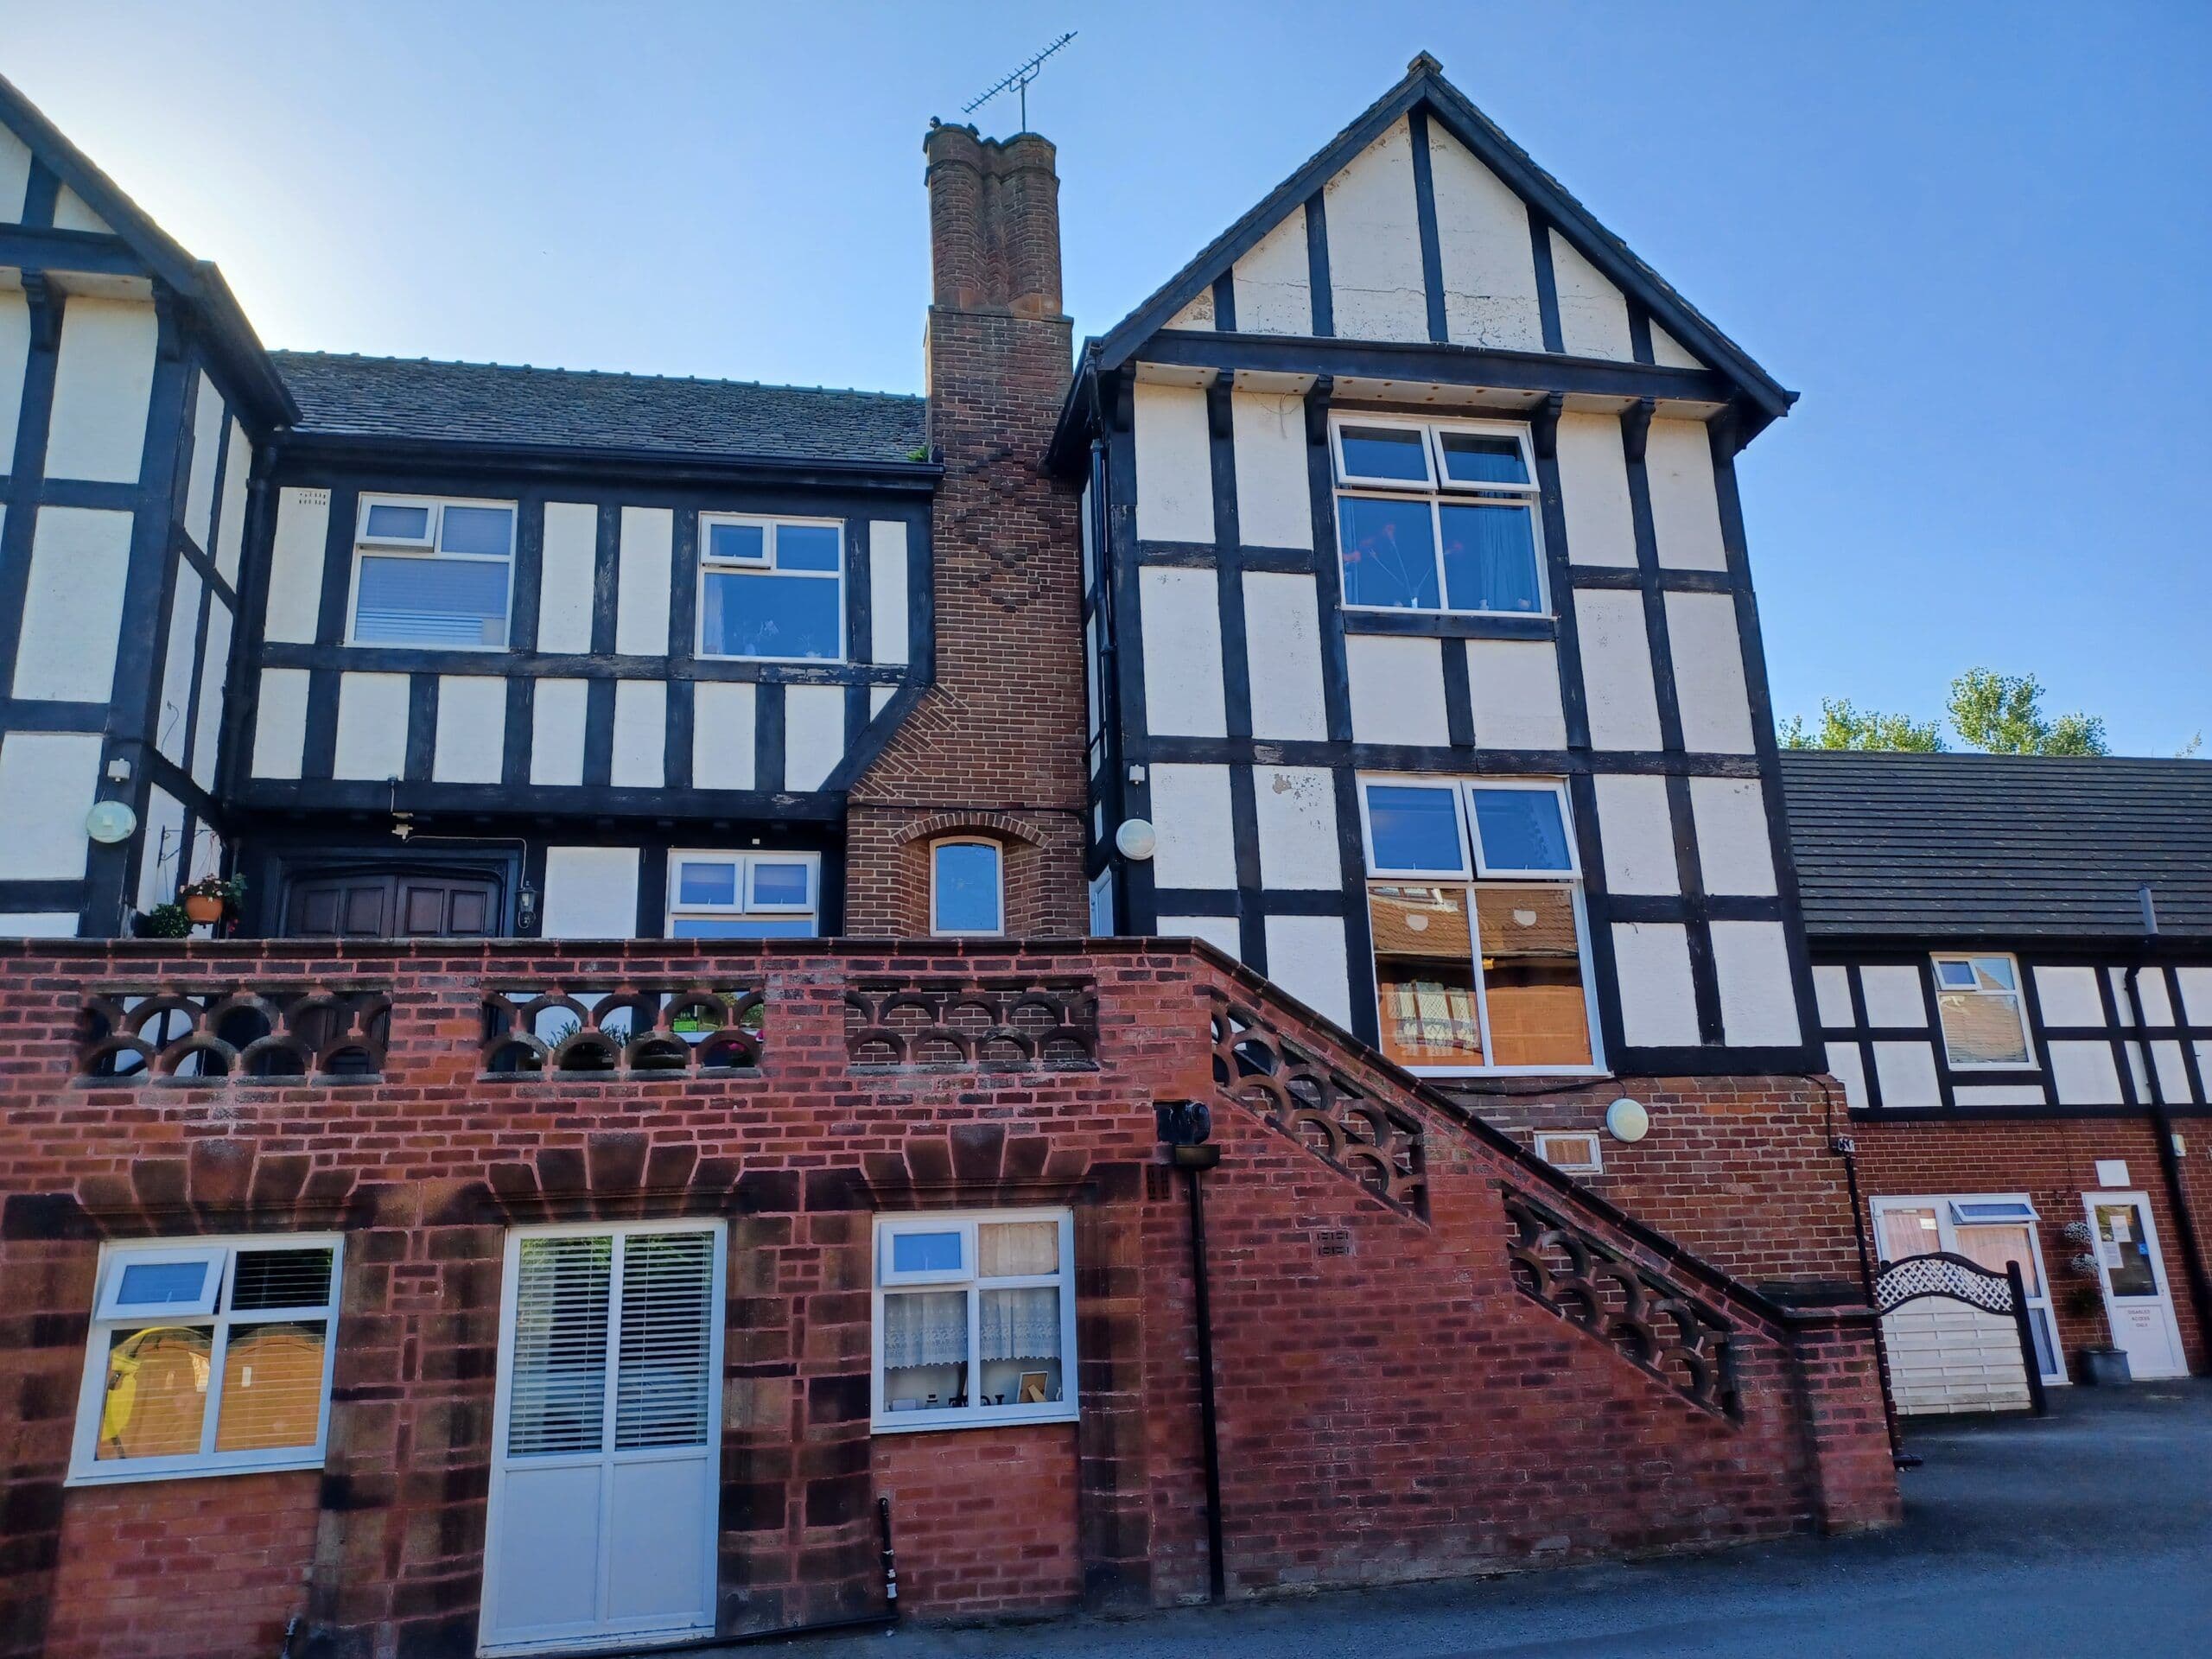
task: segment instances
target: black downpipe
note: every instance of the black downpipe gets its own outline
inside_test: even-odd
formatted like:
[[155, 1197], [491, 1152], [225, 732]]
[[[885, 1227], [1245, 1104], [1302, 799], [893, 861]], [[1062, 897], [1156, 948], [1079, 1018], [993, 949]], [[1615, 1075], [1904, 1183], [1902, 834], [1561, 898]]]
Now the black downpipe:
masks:
[[[1185, 1163], [1189, 1208], [1204, 1473], [1205, 1487], [1210, 1597], [1217, 1604], [1225, 1599], [1225, 1570], [1216, 1394], [1211, 1345], [1209, 1281], [1202, 1172], [1207, 1164], [1194, 1160]], [[1211, 1162], [1218, 1162], [1219, 1148], [1211, 1147], [1176, 1147], [1178, 1154], [1211, 1154]]]
[[895, 1622], [899, 1616], [898, 1579], [893, 1539], [891, 1503], [887, 1495], [878, 1498], [881, 1567], [887, 1616]]
[[1855, 1141], [1851, 1136], [1831, 1136], [1831, 1150], [1843, 1160], [1865, 1303], [1875, 1313], [1878, 1374], [1893, 1465], [1900, 1469], [1919, 1467], [1923, 1459], [1904, 1450], [1887, 1357], [1885, 1336], [1881, 1328], [1872, 1258], [1866, 1223], [1866, 1208], [1861, 1194], [1856, 1163]]
[[[2156, 1054], [2145, 1033], [2147, 1028], [2138, 979], [2145, 963], [2139, 962], [2128, 967], [2122, 976], [2143, 1064], [2148, 1096], [2147, 1108], [2166, 1196], [2174, 1217], [2184, 1276], [2200, 1332], [2212, 1342], [2212, 1286], [2196, 1237], [2189, 1205], [2184, 1175], [2174, 1144], [2175, 1132], [2158, 1072]], [[2155, 927], [2154, 912], [2150, 912], [2146, 888], [2145, 909]]]

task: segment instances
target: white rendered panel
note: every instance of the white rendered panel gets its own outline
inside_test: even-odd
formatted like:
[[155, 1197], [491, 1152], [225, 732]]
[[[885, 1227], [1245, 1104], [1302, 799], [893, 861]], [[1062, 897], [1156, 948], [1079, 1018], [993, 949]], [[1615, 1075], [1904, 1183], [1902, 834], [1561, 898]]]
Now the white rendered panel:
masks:
[[1876, 1072], [1885, 1108], [1934, 1107], [1942, 1103], [1934, 1051], [1929, 1043], [1886, 1041], [1872, 1044]]
[[1241, 333], [1306, 336], [1313, 334], [1310, 268], [1305, 211], [1302, 205], [1293, 209], [1234, 264], [1233, 275], [1236, 330]]
[[232, 613], [219, 597], [210, 605], [207, 639], [200, 669], [200, 689], [192, 745], [191, 777], [202, 789], [212, 790], [214, 784], [226, 694], [230, 648], [233, 629]]
[[1630, 1046], [1675, 1046], [1697, 1045], [1700, 1034], [1686, 928], [1675, 923], [1616, 923], [1612, 925], [1618, 988], [1622, 1013], [1624, 1041]]
[[1657, 751], [1662, 746], [1655, 679], [1643, 598], [1633, 591], [1580, 590], [1573, 595], [1592, 747], [1599, 750]]
[[1560, 415], [1556, 435], [1562, 507], [1569, 559], [1575, 563], [1630, 569], [1638, 563], [1620, 421], [1616, 416], [1569, 410]]
[[1710, 925], [1726, 1042], [1735, 1046], [1791, 1046], [1802, 1040], [1783, 926], [1780, 922], [1715, 920]]
[[1858, 1044], [1848, 1042], [1827, 1044], [1825, 1051], [1825, 1067], [1842, 1085], [1846, 1105], [1852, 1109], [1863, 1109], [1871, 1104], [1866, 1090], [1862, 1058]]
[[613, 787], [660, 788], [664, 785], [667, 684], [660, 680], [622, 679], [615, 683], [610, 782]]
[[149, 789], [139, 851], [139, 868], [136, 900], [137, 907], [143, 912], [170, 900], [184, 880], [185, 851], [183, 842], [185, 811], [182, 803], [157, 785]]
[[[0, 467], [12, 467], [29, 344], [29, 306], [21, 288], [0, 288]], [[4, 155], [0, 155], [0, 199], [5, 194]], [[12, 136], [0, 128], [0, 146]]]
[[219, 873], [225, 851], [222, 839], [203, 823], [196, 830], [187, 857], [187, 880], [195, 881]]
[[11, 224], [21, 222], [26, 200], [31, 159], [29, 146], [10, 130], [0, 125], [0, 223]]
[[589, 683], [582, 679], [541, 678], [534, 688], [530, 782], [538, 785], [574, 786], [582, 783]]
[[215, 527], [213, 556], [219, 573], [235, 588], [238, 583], [253, 454], [245, 429], [235, 418], [229, 423], [229, 434], [224, 465], [221, 494]]
[[1234, 960], [1242, 960], [1240, 925], [1236, 918], [1223, 916], [1162, 917], [1159, 920], [1155, 936], [1162, 938], [1189, 938], [1205, 941]]
[[1620, 360], [1633, 359], [1626, 303], [1619, 290], [1554, 229], [1549, 234], [1563, 348], [1568, 354]]
[[54, 210], [54, 225], [56, 229], [101, 234], [113, 234], [112, 227], [92, 209], [72, 188], [65, 184], [59, 188]]
[[754, 684], [746, 682], [699, 682], [694, 687], [693, 785], [701, 789], [750, 790], [755, 787], [756, 711]]
[[871, 659], [877, 664], [904, 664], [910, 660], [907, 524], [903, 521], [870, 521], [869, 529]]
[[1236, 865], [1230, 774], [1224, 765], [1156, 764], [1150, 768], [1151, 808], [1158, 840], [1154, 862], [1155, 886], [1163, 888], [1233, 888], [1236, 885]]
[[1651, 334], [1654, 362], [1660, 366], [1681, 369], [1695, 370], [1706, 366], [1699, 359], [1683, 346], [1663, 328], [1654, 323], [1651, 327]]
[[194, 544], [212, 556], [216, 480], [226, 412], [223, 398], [205, 371], [199, 373], [193, 424], [193, 439], [183, 525]]
[[1296, 395], [1236, 391], [1230, 400], [1239, 536], [1243, 545], [1310, 549], [1313, 544], [1312, 499], [1308, 475], [1303, 399]]
[[1827, 963], [1814, 965], [1812, 971], [1818, 1015], [1824, 1027], [1840, 1029], [1855, 1028], [1856, 1024], [1849, 989], [1848, 969], [1841, 964]]
[[1215, 308], [1211, 286], [1198, 291], [1163, 325], [1166, 329], [1211, 331], [1216, 327]]
[[2038, 1105], [2047, 1103], [2048, 1097], [2043, 1087], [2037, 1084], [1954, 1084], [1954, 1101], [1960, 1105], [1992, 1105], [1999, 1106]]
[[636, 934], [639, 855], [634, 848], [553, 847], [547, 850], [542, 938], [548, 939], [628, 938]]
[[[2168, 994], [2164, 973], [2152, 967], [2137, 975], [2136, 995], [2142, 1007], [2145, 1025], [2154, 1027], [2176, 1024], [2171, 1001]], [[2125, 969], [2114, 969], [2112, 972], [2116, 1007], [2121, 1024], [2134, 1024], [2126, 990]]]
[[1210, 443], [1204, 390], [1140, 381], [1133, 387], [1133, 438], [1137, 492], [1137, 533], [1141, 539], [1213, 543], [1214, 529]]
[[77, 296], [70, 296], [64, 308], [44, 470], [48, 478], [132, 483], [139, 479], [155, 372], [158, 327], [152, 303]]
[[493, 676], [443, 676], [440, 678], [432, 780], [444, 783], [495, 784], [500, 782], [504, 753], [507, 681]]
[[1919, 967], [1914, 964], [1878, 964], [1861, 967], [1860, 974], [1862, 992], [1868, 1023], [1872, 1027], [1923, 1027], [1928, 1024], [1926, 999]]
[[37, 509], [12, 690], [17, 697], [106, 703], [112, 693], [134, 518], [129, 512], [46, 506]]
[[0, 880], [79, 880], [85, 874], [89, 845], [84, 823], [99, 789], [103, 744], [100, 734], [14, 731], [0, 736]]
[[795, 792], [820, 790], [844, 755], [845, 691], [842, 686], [791, 685], [785, 691], [785, 788]]
[[77, 937], [79, 917], [74, 912], [0, 912], [0, 938], [66, 938]]
[[1567, 746], [1556, 649], [1550, 641], [1467, 640], [1465, 645], [1475, 740], [1481, 747], [1509, 749], [1564, 749]]
[[1338, 916], [1273, 915], [1263, 920], [1270, 982], [1342, 1027], [1351, 1021], [1345, 924]]
[[1720, 571], [1726, 569], [1712, 454], [1706, 424], [1694, 420], [1662, 418], [1652, 421], [1647, 439], [1646, 471], [1658, 562], [1662, 567]]
[[671, 509], [624, 506], [620, 512], [615, 648], [620, 653], [664, 657], [669, 651], [673, 526], [673, 514]]
[[309, 677], [306, 669], [264, 668], [261, 672], [255, 710], [255, 729], [250, 772], [255, 778], [297, 779], [302, 775]]
[[2124, 1097], [2111, 1044], [2094, 1041], [2055, 1041], [2049, 1044], [2050, 1071], [2057, 1101], [2063, 1105], [2120, 1104]]
[[870, 687], [868, 695], [868, 716], [872, 720], [883, 712], [896, 694], [897, 688], [881, 685]]
[[1325, 740], [1327, 733], [1315, 578], [1308, 575], [1247, 571], [1243, 576], [1248, 661], [1252, 664], [1249, 690], [1253, 734], [1256, 739]]
[[334, 773], [337, 779], [380, 780], [404, 776], [409, 722], [410, 676], [397, 673], [347, 672], [340, 675]]
[[1138, 571], [1147, 728], [1153, 734], [1220, 737], [1227, 732], [1217, 576], [1212, 570], [1147, 565]]
[[1432, 181], [1448, 339], [1454, 344], [1541, 352], [1544, 347], [1526, 204], [1440, 125], [1429, 126]]
[[590, 651], [597, 543], [598, 508], [591, 504], [548, 502], [544, 507], [537, 648], [541, 653], [582, 654]]
[[2038, 966], [2033, 971], [2043, 1025], [2047, 1027], [2101, 1027], [2107, 1023], [2094, 969], [2089, 968]]
[[1329, 181], [1325, 188], [1335, 334], [1341, 339], [1420, 341], [1427, 340], [1427, 307], [1408, 122], [1402, 117]]
[[1610, 892], [1624, 894], [1674, 894], [1680, 889], [1666, 780], [1659, 776], [1599, 773], [1593, 779], [1606, 884]]
[[154, 719], [156, 751], [175, 764], [183, 763], [189, 734], [190, 701], [197, 665], [199, 612], [203, 584], [197, 570], [188, 561], [178, 562], [163, 639], [160, 702]]
[[2212, 1025], [2212, 967], [2181, 967], [2176, 970], [2187, 1023], [2199, 1026]]
[[1255, 817], [1262, 885], [1268, 889], [1333, 890], [1342, 887], [1342, 871], [1333, 774], [1327, 767], [1255, 766], [1254, 771]]
[[264, 638], [283, 643], [313, 643], [316, 638], [321, 605], [324, 564], [329, 527], [330, 497], [327, 489], [280, 488], [264, 609]]
[[1688, 780], [1703, 884], [1708, 894], [1772, 896], [1778, 891], [1773, 865], [1770, 828], [1762, 785], [1757, 779], [1696, 777]]
[[1444, 694], [1440, 640], [1395, 636], [1352, 634], [1345, 639], [1353, 734], [1356, 741], [1446, 747], [1450, 738]]
[[1736, 624], [1734, 600], [1729, 595], [1672, 592], [1665, 594], [1665, 612], [1685, 746], [1692, 753], [1750, 753], [1754, 745], [1742, 647]]

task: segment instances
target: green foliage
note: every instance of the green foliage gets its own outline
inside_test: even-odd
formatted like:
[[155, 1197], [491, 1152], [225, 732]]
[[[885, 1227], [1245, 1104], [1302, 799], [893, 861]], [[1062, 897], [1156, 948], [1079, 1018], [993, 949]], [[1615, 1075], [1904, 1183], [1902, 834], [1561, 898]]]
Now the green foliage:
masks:
[[137, 937], [146, 938], [181, 938], [190, 936], [194, 925], [181, 903], [172, 902], [160, 905], [136, 918], [133, 931]]
[[1969, 745], [1992, 753], [2071, 756], [2108, 754], [2103, 720], [2077, 712], [2047, 717], [2040, 705], [2044, 689], [2034, 675], [2006, 676], [1977, 666], [1954, 680], [1948, 706], [1953, 725]]
[[1822, 699], [1820, 726], [1808, 731], [1802, 716], [1792, 716], [1781, 731], [1781, 744], [1788, 748], [1926, 752], [1942, 751], [1946, 747], [1936, 722], [1916, 722], [1907, 715], [1859, 710], [1847, 699]]

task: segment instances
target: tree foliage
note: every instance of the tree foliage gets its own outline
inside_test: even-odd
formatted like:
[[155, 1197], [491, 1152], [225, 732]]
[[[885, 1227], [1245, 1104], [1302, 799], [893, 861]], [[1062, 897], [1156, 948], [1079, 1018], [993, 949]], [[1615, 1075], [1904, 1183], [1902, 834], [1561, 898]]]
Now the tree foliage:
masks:
[[[2035, 676], [2010, 676], [1977, 666], [1953, 681], [1948, 705], [1951, 727], [1967, 747], [1993, 753], [2050, 755], [2101, 755], [2110, 753], [2103, 719], [2076, 712], [2050, 716], [2041, 708], [2045, 689]], [[1783, 747], [1896, 752], [1938, 752], [1948, 748], [1939, 721], [1919, 721], [1906, 715], [1859, 709], [1847, 698], [1822, 699], [1820, 722], [1809, 728], [1802, 716], [1793, 716], [1780, 728]]]
[[1936, 752], [1946, 747], [1936, 722], [1916, 722], [1907, 715], [1859, 709], [1847, 699], [1823, 698], [1819, 726], [1808, 730], [1802, 716], [1792, 716], [1780, 734], [1784, 747], [1878, 751]]

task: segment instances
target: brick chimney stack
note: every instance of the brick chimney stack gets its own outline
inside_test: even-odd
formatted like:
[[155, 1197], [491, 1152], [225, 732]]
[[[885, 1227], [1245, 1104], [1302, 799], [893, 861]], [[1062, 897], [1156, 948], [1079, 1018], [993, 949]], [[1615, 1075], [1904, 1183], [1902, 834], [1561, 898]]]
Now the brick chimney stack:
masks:
[[1046, 474], [1042, 463], [1071, 373], [1071, 321], [1063, 314], [1056, 150], [1046, 138], [1027, 132], [1002, 141], [981, 137], [972, 127], [931, 124], [925, 141], [931, 220], [932, 289], [926, 336], [929, 438], [945, 470], [933, 508], [934, 683], [848, 797], [846, 931], [872, 937], [927, 933], [930, 844], [946, 835], [987, 835], [1003, 848], [1006, 932], [1011, 936], [1080, 936], [1088, 925], [1083, 854], [1086, 787], [1077, 491]]

